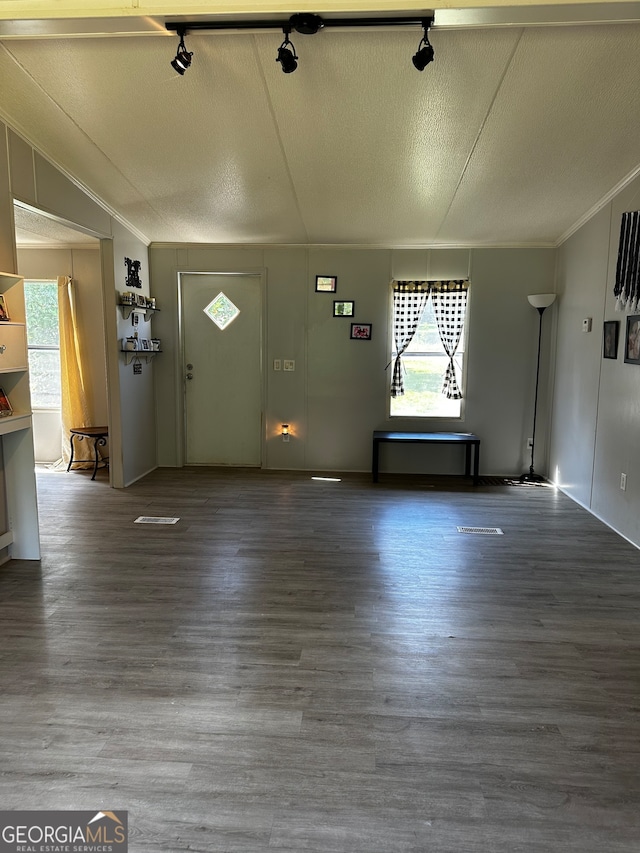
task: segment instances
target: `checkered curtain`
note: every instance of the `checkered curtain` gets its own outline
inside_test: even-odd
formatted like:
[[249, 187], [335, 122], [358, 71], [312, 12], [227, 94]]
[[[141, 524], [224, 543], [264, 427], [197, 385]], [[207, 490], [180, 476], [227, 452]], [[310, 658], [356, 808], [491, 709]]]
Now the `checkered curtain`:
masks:
[[640, 305], [640, 211], [622, 213], [614, 295], [617, 300], [616, 307], [620, 310], [628, 308], [632, 311], [636, 311]]
[[415, 282], [399, 281], [393, 283], [393, 325], [396, 354], [391, 385], [391, 397], [404, 396], [403, 366], [401, 357], [411, 342], [421, 318], [429, 296], [429, 282]]
[[458, 347], [464, 326], [466, 312], [468, 281], [447, 281], [445, 282], [430, 282], [430, 288], [436, 322], [441, 341], [449, 360], [443, 382], [442, 393], [449, 399], [462, 399], [462, 393], [457, 382], [453, 358]]

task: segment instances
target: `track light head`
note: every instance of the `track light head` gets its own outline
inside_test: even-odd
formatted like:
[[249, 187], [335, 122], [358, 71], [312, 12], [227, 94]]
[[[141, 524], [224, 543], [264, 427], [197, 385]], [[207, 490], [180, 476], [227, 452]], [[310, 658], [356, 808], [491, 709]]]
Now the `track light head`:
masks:
[[182, 50], [184, 51], [178, 51], [175, 58], [171, 61], [171, 65], [178, 74], [183, 75], [190, 66], [191, 62], [192, 53]]
[[175, 58], [171, 61], [171, 65], [178, 74], [184, 75], [185, 71], [190, 67], [193, 53], [187, 51], [184, 41], [185, 30], [177, 32], [180, 36], [180, 40], [177, 52]]
[[418, 46], [417, 52], [412, 58], [413, 66], [419, 71], [423, 71], [434, 59], [434, 51], [433, 46], [429, 43], [428, 32], [430, 27], [434, 19], [428, 19], [423, 22], [424, 34], [422, 39]]
[[294, 72], [298, 66], [298, 58], [295, 52], [295, 48], [289, 39], [290, 28], [282, 29], [286, 37], [278, 49], [276, 61], [280, 63], [283, 73], [288, 74]]

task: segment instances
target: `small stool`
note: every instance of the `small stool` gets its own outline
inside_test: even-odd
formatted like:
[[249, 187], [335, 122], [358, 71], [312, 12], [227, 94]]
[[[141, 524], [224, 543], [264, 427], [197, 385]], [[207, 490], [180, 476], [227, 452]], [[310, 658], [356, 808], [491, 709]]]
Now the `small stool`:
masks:
[[[103, 426], [99, 427], [87, 427], [70, 429], [70, 459], [67, 469], [67, 473], [71, 468], [74, 463], [74, 437], [81, 441], [85, 438], [94, 442], [94, 468], [91, 480], [95, 479], [96, 473], [99, 467], [108, 467], [108, 458], [104, 460], [104, 464], [99, 465], [98, 447], [106, 445], [108, 434], [108, 427]], [[89, 460], [76, 460], [76, 464], [83, 463]]]

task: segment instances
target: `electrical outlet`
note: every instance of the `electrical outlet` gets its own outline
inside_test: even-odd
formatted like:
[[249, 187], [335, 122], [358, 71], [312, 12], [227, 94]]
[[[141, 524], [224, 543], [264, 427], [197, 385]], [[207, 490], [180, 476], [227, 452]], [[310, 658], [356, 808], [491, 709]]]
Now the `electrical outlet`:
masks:
[[273, 362], [273, 370], [276, 371], [280, 371], [281, 369], [281, 359], [274, 359]]
[[621, 473], [620, 480], [620, 489], [624, 491], [626, 490], [627, 475], [625, 473]]

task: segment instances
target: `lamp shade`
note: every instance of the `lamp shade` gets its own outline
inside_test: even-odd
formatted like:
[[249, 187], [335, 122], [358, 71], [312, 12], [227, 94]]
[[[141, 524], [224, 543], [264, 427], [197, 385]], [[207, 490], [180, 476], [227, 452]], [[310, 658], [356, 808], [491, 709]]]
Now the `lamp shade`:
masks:
[[528, 295], [528, 301], [535, 309], [546, 309], [556, 300], [556, 294], [550, 293], [540, 294]]

